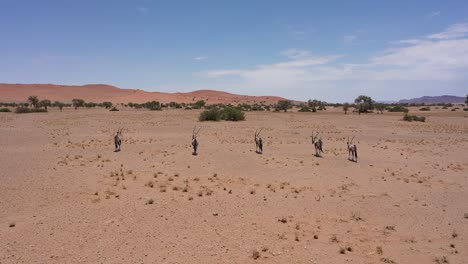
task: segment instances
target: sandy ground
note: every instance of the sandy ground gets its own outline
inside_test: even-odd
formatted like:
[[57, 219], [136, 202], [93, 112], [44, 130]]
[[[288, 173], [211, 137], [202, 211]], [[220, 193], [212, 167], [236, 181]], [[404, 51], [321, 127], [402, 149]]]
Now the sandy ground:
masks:
[[[102, 109], [62, 111], [53, 110], [45, 114], [26, 114], [0, 113], [0, 263], [438, 263], [467, 263], [468, 257], [468, 157], [468, 112], [441, 110], [422, 113], [429, 117], [426, 123], [400, 121], [402, 114], [345, 115], [339, 110], [329, 110], [323, 113], [247, 113], [245, 122], [197, 122], [198, 111], [172, 110], [157, 112], [132, 110], [112, 112]], [[322, 132], [325, 151], [323, 158], [314, 157], [309, 135], [313, 130]], [[347, 161], [346, 136], [356, 136], [359, 150], [359, 163]], [[256, 154], [253, 138], [254, 129], [264, 127], [265, 151], [263, 155]], [[190, 143], [193, 125], [201, 125], [199, 155], [192, 157]], [[113, 134], [120, 125], [126, 127], [121, 153], [113, 152]]]

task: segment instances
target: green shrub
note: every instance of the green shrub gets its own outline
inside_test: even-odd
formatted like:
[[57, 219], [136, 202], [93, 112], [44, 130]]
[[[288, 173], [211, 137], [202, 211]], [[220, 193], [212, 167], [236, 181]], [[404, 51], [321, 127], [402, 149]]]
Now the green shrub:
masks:
[[408, 113], [409, 111], [408, 109], [400, 105], [395, 105], [397, 106], [389, 107], [387, 110], [390, 112], [401, 112]]
[[424, 107], [419, 109], [421, 111], [428, 111], [432, 110], [428, 107]]
[[120, 110], [115, 107], [112, 108], [108, 111], [118, 111]]
[[15, 111], [15, 113], [38, 113], [49, 112], [45, 109], [33, 108], [20, 107], [17, 107]]
[[8, 108], [2, 108], [1, 107], [0, 112], [10, 112], [12, 111]]
[[463, 108], [463, 111], [468, 111], [468, 108]]
[[201, 113], [200, 112], [199, 120], [202, 121], [217, 121], [221, 120], [232, 121], [236, 121], [245, 120], [245, 113], [239, 109], [232, 107], [225, 107], [224, 109], [214, 108], [207, 110], [206, 110]]
[[298, 111], [299, 112], [312, 112], [312, 109], [310, 107], [306, 106], [302, 106]]
[[408, 121], [410, 122], [414, 121], [425, 122], [426, 118], [423, 116], [419, 116], [411, 115], [407, 113], [406, 113], [403, 118], [404, 121]]
[[202, 121], [217, 121], [221, 120], [221, 111], [213, 108], [213, 109], [206, 110], [201, 113], [200, 112], [199, 120]]
[[245, 113], [242, 111], [236, 108], [230, 107], [226, 107], [222, 110], [221, 111], [221, 118], [222, 120], [231, 121], [238, 121], [245, 120]]

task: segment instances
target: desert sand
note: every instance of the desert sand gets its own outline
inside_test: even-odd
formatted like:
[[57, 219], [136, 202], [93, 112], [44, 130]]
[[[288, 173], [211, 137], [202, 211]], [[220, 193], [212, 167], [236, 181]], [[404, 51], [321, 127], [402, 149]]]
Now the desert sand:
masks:
[[[466, 112], [443, 110], [417, 113], [428, 117], [426, 123], [401, 121], [401, 114], [344, 115], [341, 109], [330, 108], [323, 113], [292, 113], [248, 112], [243, 122], [197, 122], [198, 110], [174, 110], [154, 111], [123, 109], [119, 112], [110, 112], [104, 109], [67, 109], [62, 112], [52, 108], [48, 113], [28, 114], [0, 113], [0, 263], [468, 263], [468, 120]], [[322, 158], [316, 158], [310, 140], [311, 131], [321, 131], [325, 152]], [[359, 158], [357, 163], [347, 161], [346, 136], [356, 136]], [[200, 132], [198, 156], [191, 156], [191, 132], [195, 125], [204, 127]], [[265, 146], [263, 156], [255, 153], [254, 130], [261, 127], [265, 128], [262, 134]], [[113, 135], [119, 126], [124, 126], [122, 152], [114, 152]]]
[[235, 104], [240, 103], [257, 103], [274, 104], [285, 98], [274, 96], [259, 96], [239, 95], [220, 91], [210, 90], [201, 90], [184, 93], [179, 92], [175, 93], [154, 92], [150, 92], [138, 89], [124, 89], [109, 85], [103, 84], [92, 84], [79, 86], [75, 85], [37, 84], [4, 84], [0, 83], [0, 100], [3, 102], [24, 102], [29, 96], [33, 95], [37, 96], [41, 99], [48, 99], [54, 101], [70, 102], [76, 98], [83, 99], [86, 101], [98, 103], [106, 101], [110, 101], [114, 103], [142, 103], [150, 101], [158, 101], [162, 103], [176, 102], [181, 103], [193, 103], [199, 100], [205, 100], [208, 104], [221, 103], [231, 103]]

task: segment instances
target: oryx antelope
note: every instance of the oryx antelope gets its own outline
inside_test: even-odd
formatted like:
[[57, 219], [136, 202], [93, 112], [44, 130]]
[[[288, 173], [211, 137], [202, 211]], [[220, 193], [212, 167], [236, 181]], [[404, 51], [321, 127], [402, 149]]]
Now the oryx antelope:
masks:
[[201, 129], [201, 127], [197, 130], [196, 126], [195, 126], [192, 133], [192, 143], [193, 151], [192, 155], [196, 155], [198, 154], [197, 151], [199, 143], [198, 142], [197, 138], [199, 133]]
[[357, 151], [357, 147], [354, 143], [353, 145], [354, 136], [350, 141], [348, 136], [347, 143], [348, 155], [348, 159], [351, 161], [357, 162], [358, 156]]
[[312, 141], [313, 146], [314, 144], [316, 154], [314, 155], [317, 157], [321, 157], [321, 153], [323, 153], [323, 143], [321, 137], [319, 137], [317, 136], [321, 133], [318, 132], [314, 137], [314, 132], [312, 132], [312, 137], [311, 135]]
[[119, 152], [121, 150], [120, 148], [122, 140], [122, 134], [123, 128], [119, 128], [116, 133], [114, 137], [115, 149], [114, 153], [115, 152]]
[[259, 131], [258, 128], [255, 132], [255, 139], [256, 149], [256, 153], [261, 154], [263, 153], [263, 141], [261, 137], [260, 138], [260, 133], [261, 133], [263, 129], [262, 127]]

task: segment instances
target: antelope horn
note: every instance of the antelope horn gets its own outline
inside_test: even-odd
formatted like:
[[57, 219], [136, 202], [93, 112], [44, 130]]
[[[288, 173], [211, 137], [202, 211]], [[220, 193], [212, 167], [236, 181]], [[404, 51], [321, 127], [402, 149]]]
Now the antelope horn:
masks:
[[352, 137], [350, 144], [351, 142], [352, 144], [355, 137], [353, 135], [353, 139]]
[[264, 128], [261, 128], [257, 135], [259, 136], [263, 129]]

